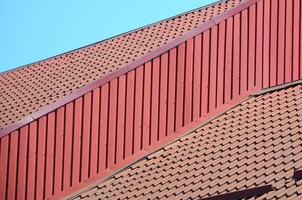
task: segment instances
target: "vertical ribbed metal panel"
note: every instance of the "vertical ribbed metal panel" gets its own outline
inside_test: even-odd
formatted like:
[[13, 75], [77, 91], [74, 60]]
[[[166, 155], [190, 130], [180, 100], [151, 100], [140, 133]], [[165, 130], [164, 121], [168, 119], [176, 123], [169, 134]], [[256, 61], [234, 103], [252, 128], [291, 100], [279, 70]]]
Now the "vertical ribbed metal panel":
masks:
[[300, 0], [260, 0], [255, 4], [235, 15], [173, 48], [161, 55], [67, 104], [12, 133], [0, 138], [0, 199], [40, 199], [52, 197], [62, 192], [66, 194], [86, 181], [106, 175], [108, 170], [121, 165], [125, 160], [129, 162], [131, 157], [160, 142], [168, 136], [175, 134], [184, 127], [195, 121], [216, 113], [224, 106], [253, 91], [297, 80], [302, 78], [302, 36], [301, 15], [302, 5]]

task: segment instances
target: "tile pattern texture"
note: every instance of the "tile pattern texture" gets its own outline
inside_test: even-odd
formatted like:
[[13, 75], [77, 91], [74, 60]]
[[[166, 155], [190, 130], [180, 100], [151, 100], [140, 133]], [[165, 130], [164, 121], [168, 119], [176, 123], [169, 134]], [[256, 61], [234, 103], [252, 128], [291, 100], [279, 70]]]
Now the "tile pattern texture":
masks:
[[198, 199], [256, 187], [271, 184], [274, 190], [258, 197], [248, 197], [252, 199], [302, 199], [302, 180], [293, 180], [294, 170], [302, 169], [302, 84], [280, 90], [252, 97], [205, 125], [135, 163], [96, 186], [90, 186], [84, 191], [73, 196], [74, 199], [190, 199]]
[[59, 98], [71, 93], [71, 92], [88, 84], [133, 61], [170, 41], [188, 31], [195, 28], [214, 17], [239, 4], [242, 0], [227, 0], [207, 7], [198, 9], [194, 11], [150, 26], [136, 31], [83, 48], [78, 50], [36, 63], [30, 65], [26, 67], [6, 73], [0, 75], [0, 129], [5, 127], [37, 111], [41, 108], [54, 102]]

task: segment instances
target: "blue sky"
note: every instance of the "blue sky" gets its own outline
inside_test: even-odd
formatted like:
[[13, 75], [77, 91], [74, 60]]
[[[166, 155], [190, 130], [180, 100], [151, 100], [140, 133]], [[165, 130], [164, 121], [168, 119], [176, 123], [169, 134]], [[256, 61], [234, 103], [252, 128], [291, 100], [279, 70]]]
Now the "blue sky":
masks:
[[217, 0], [153, 0], [149, 1], [137, 0], [86, 0], [82, 1], [60, 0], [45, 1], [41, 0], [0, 0], [0, 72], [40, 60], [96, 42], [121, 33], [140, 27], [183, 12], [211, 3]]

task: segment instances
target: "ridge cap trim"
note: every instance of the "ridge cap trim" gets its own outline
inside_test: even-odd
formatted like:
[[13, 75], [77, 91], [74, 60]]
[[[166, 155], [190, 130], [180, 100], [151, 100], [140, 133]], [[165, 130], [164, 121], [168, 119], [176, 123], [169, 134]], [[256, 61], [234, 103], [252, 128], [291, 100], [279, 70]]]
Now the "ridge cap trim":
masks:
[[[70, 102], [91, 91], [102, 85], [103, 85], [116, 78], [126, 73], [159, 56], [165, 52], [175, 47], [184, 42], [190, 38], [207, 30], [230, 17], [238, 13], [254, 4], [260, 0], [245, 0], [236, 6], [205, 22], [199, 25], [198, 27], [184, 33], [183, 35], [171, 40], [164, 45], [155, 49], [152, 51], [127, 64], [120, 68], [94, 81], [89, 83], [83, 87], [73, 91], [65, 96], [58, 98], [55, 102], [43, 107], [39, 110], [33, 113], [28, 115], [20, 120], [0, 129], [0, 138], [6, 135], [47, 114]], [[24, 118], [32, 118], [32, 121], [24, 120]]]

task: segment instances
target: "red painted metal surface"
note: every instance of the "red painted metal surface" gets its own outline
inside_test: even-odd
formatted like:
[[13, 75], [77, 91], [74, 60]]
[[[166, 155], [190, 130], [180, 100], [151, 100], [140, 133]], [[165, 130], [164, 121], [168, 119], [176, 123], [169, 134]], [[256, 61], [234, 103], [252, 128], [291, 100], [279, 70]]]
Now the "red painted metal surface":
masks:
[[120, 68], [109, 73], [96, 80], [89, 83], [83, 87], [75, 90], [71, 93], [61, 98], [57, 99], [57, 101], [47, 106], [43, 106], [40, 110], [29, 115], [18, 121], [7, 126], [0, 130], [0, 136], [7, 134], [27, 124], [68, 103], [82, 96], [92, 90], [132, 70], [158, 56], [166, 52], [170, 49], [180, 44], [196, 35], [214, 26], [229, 17], [254, 4], [260, 0], [247, 0], [242, 2], [238, 5], [227, 10], [219, 15], [216, 15], [212, 18], [206, 20], [195, 28], [188, 31], [172, 40], [148, 53], [144, 54], [143, 56], [139, 57], [132, 62], [129, 62], [129, 64], [125, 64]]
[[226, 108], [230, 104], [235, 104], [241, 98], [261, 89], [294, 81], [302, 78], [301, 9], [302, 4], [300, 0], [278, 1], [278, 7], [275, 1], [261, 0], [238, 13], [234, 13], [208, 29], [198, 32], [155, 56], [151, 56], [128, 71], [99, 85], [92, 87], [67, 103], [27, 124], [14, 132], [3, 136], [0, 140], [0, 199], [7, 199], [38, 199], [58, 197], [73, 192], [87, 182], [103, 177], [111, 170], [120, 168], [141, 155], [147, 150], [168, 141], [192, 127]]

